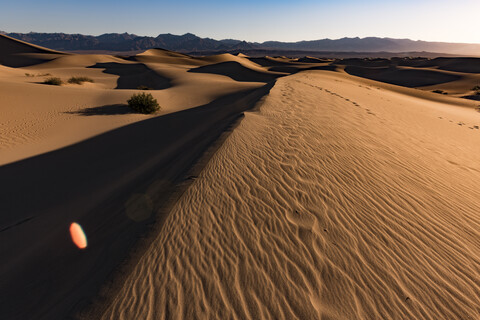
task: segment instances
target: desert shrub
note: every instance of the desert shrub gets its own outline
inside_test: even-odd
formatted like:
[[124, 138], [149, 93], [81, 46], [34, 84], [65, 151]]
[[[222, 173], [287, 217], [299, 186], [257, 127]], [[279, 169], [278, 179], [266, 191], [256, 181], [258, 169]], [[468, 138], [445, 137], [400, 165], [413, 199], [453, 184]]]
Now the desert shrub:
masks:
[[141, 85], [136, 88], [139, 90], [153, 90], [153, 88], [143, 85]]
[[52, 85], [62, 85], [63, 83], [63, 82], [60, 78], [56, 77], [51, 77], [46, 79], [42, 82], [45, 84]]
[[444, 94], [446, 93], [442, 90], [440, 90], [436, 89], [438, 90], [434, 90], [431, 92], [440, 94]]
[[93, 83], [95, 81], [92, 79], [87, 77], [81, 76], [77, 77], [71, 77], [68, 81], [68, 83], [73, 84], [82, 84], [84, 82], [89, 82]]
[[471, 89], [474, 91], [478, 91], [476, 92], [480, 91], [480, 85], [476, 85], [478, 86], [475, 86]]
[[149, 114], [153, 113], [159, 110], [161, 108], [160, 107], [156, 99], [150, 94], [142, 93], [138, 93], [140, 94], [135, 94], [128, 100], [127, 101], [129, 107], [135, 111], [140, 113]]
[[38, 76], [38, 77], [43, 76], [51, 76], [51, 74], [50, 73], [38, 74], [37, 75], [29, 73], [25, 73], [25, 76], [29, 77], [33, 77]]

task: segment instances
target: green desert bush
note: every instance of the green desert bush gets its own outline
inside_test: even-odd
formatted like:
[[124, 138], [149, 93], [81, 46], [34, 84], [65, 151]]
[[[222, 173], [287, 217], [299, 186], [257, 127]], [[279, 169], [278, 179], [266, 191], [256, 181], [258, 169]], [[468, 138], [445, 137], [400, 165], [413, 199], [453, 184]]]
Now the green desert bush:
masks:
[[92, 79], [87, 77], [81, 76], [77, 76], [79, 77], [71, 77], [68, 81], [68, 83], [73, 84], [82, 84], [84, 82], [89, 82], [93, 83], [95, 81]]
[[135, 94], [131, 96], [131, 97], [127, 102], [129, 107], [135, 111], [140, 113], [149, 114], [153, 113], [161, 109], [156, 99], [150, 94], [142, 93], [138, 93], [140, 94]]
[[43, 82], [43, 84], [54, 85], [58, 85], [58, 86], [63, 84], [63, 82], [60, 78], [56, 77], [52, 77], [45, 79]]

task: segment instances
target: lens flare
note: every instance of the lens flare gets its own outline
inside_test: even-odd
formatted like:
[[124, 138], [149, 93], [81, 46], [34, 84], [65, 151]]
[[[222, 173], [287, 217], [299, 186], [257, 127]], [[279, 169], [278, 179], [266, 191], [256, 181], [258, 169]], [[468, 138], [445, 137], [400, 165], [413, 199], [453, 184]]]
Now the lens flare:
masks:
[[87, 239], [85, 234], [81, 226], [75, 222], [70, 225], [70, 233], [73, 243], [80, 249], [85, 249], [87, 246]]

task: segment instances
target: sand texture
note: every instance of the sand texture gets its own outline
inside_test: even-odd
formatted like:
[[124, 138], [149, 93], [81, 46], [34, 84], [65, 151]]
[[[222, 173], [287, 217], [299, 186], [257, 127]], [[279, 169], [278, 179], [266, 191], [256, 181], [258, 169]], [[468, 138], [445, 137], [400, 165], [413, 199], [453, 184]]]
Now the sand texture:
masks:
[[[196, 57], [157, 48], [129, 57], [100, 54], [64, 54], [0, 35], [0, 319], [408, 319], [480, 319], [480, 114], [477, 110], [480, 96], [473, 88], [480, 83], [479, 58], [409, 59], [334, 59], [270, 57], [257, 58], [230, 54]], [[137, 92], [151, 93], [159, 102], [162, 110], [151, 115], [133, 113], [126, 104], [128, 97]], [[93, 82], [74, 84], [65, 81], [74, 75], [92, 78]], [[60, 77], [65, 83], [60, 86], [43, 84], [44, 78]], [[71, 227], [86, 232], [73, 242], [70, 236]]]
[[348, 77], [325, 72], [307, 72], [279, 80], [255, 112], [247, 112], [245, 118], [228, 138], [197, 179], [174, 207], [164, 227], [104, 312], [102, 319], [468, 319], [478, 319], [480, 315], [480, 192], [478, 186], [480, 175], [480, 131], [469, 127], [480, 124], [480, 115], [473, 110], [411, 97], [362, 84]]

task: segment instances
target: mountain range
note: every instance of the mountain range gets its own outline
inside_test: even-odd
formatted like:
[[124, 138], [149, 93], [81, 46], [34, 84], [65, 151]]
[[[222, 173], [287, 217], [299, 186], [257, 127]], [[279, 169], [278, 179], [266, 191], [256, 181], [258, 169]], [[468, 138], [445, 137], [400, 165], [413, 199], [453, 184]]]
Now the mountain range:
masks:
[[145, 50], [153, 48], [161, 48], [181, 52], [195, 53], [210, 52], [234, 52], [254, 50], [269, 50], [322, 52], [391, 52], [395, 53], [406, 52], [428, 52], [458, 55], [467, 55], [480, 56], [480, 44], [416, 41], [408, 39], [378, 38], [379, 37], [328, 39], [292, 42], [267, 41], [262, 43], [244, 41], [232, 39], [217, 40], [209, 38], [202, 38], [190, 33], [182, 35], [161, 34], [156, 37], [141, 36], [127, 33], [110, 33], [97, 36], [77, 34], [53, 33], [39, 33], [35, 32], [25, 33], [9, 33], [0, 31], [1, 33], [17, 39], [52, 49], [64, 51], [90, 51], [94, 50], [105, 51], [116, 51], [121, 52]]

